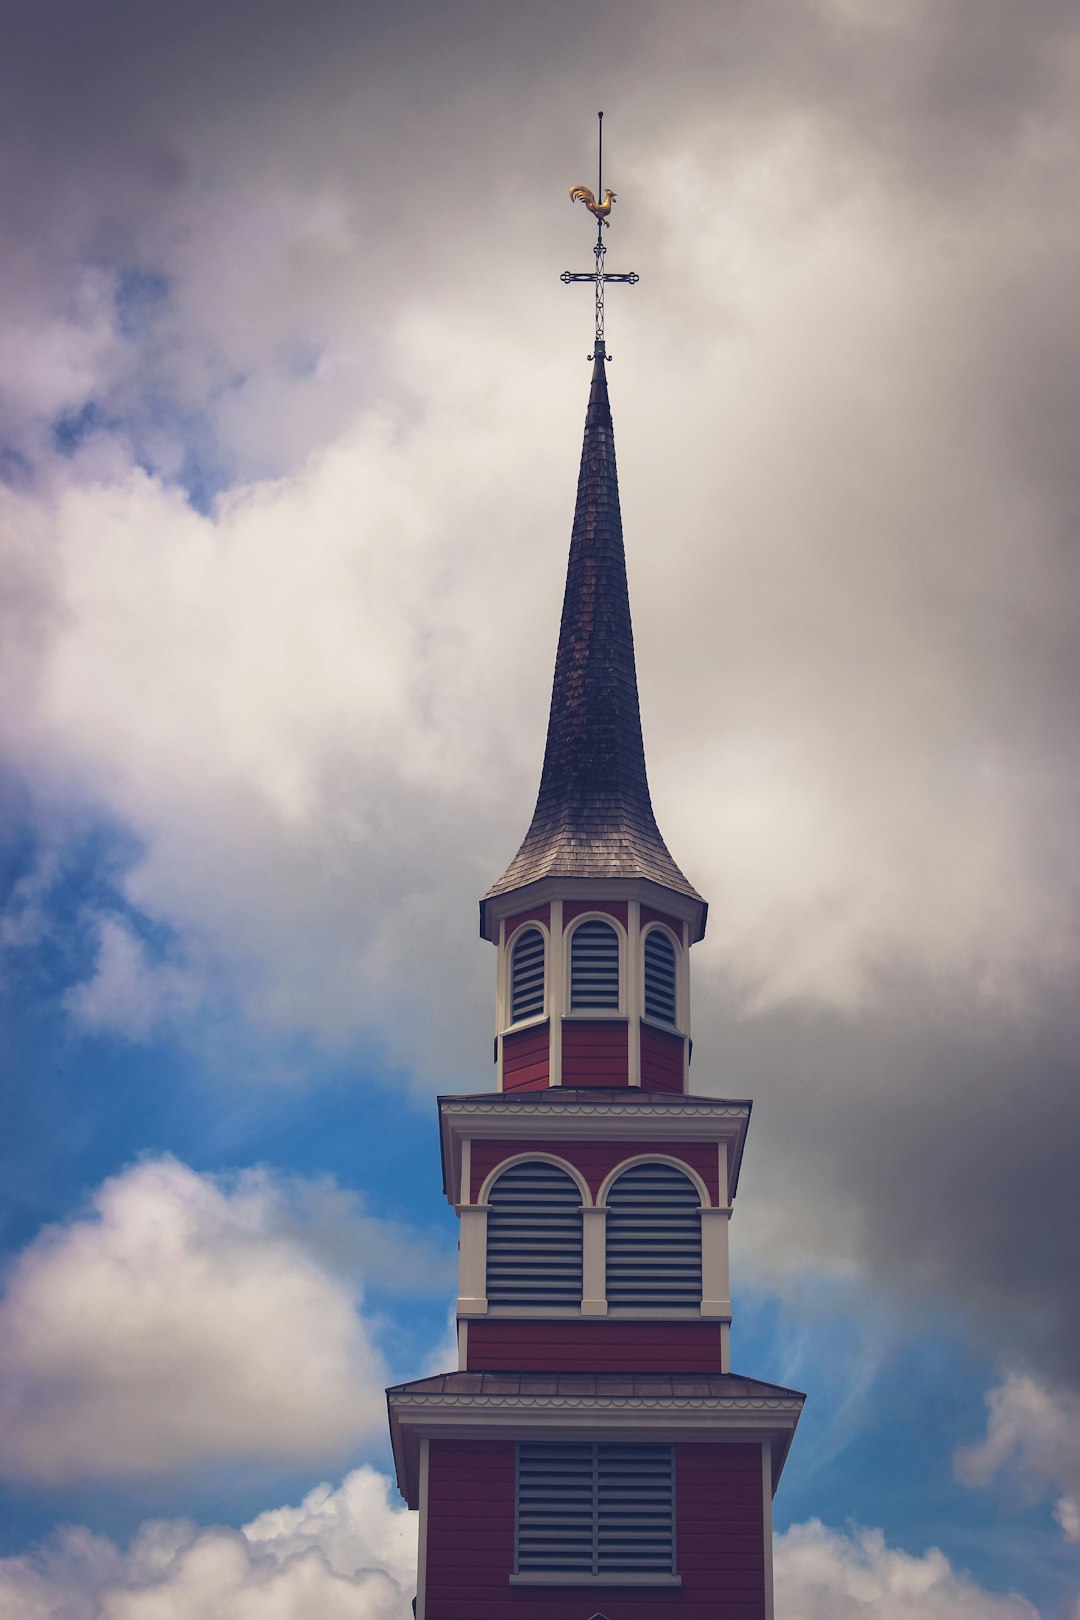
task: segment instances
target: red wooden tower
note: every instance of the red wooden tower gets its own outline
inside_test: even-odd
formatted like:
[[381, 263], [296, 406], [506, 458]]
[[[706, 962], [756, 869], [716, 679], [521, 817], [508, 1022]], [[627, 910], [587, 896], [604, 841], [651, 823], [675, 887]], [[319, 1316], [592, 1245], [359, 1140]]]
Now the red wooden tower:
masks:
[[480, 902], [481, 934], [497, 947], [497, 1091], [439, 1099], [445, 1189], [460, 1218], [459, 1370], [397, 1386], [387, 1393], [399, 1488], [420, 1517], [417, 1620], [664, 1620], [682, 1614], [720, 1620], [771, 1618], [771, 1502], [804, 1397], [729, 1371], [728, 1229], [751, 1103], [690, 1092], [690, 948], [704, 933], [707, 906], [673, 861], [655, 823], [646, 776], [603, 342], [594, 360], [543, 771], [533, 821], [511, 866]]

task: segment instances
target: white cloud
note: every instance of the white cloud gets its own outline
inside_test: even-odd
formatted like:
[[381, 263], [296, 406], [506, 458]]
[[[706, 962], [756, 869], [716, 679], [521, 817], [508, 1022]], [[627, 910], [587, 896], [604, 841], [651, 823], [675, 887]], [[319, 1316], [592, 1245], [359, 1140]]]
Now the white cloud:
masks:
[[958, 1477], [970, 1486], [987, 1486], [1001, 1477], [1015, 1493], [1039, 1498], [1055, 1494], [1055, 1516], [1067, 1541], [1080, 1541], [1080, 1397], [1068, 1390], [1054, 1390], [1026, 1374], [1012, 1373], [986, 1396], [989, 1412], [984, 1440], [956, 1451], [954, 1462]]
[[1038, 1620], [1037, 1610], [1021, 1596], [988, 1593], [966, 1574], [953, 1568], [948, 1559], [936, 1548], [918, 1556], [889, 1546], [880, 1529], [858, 1529], [846, 1534], [829, 1529], [815, 1520], [793, 1527], [777, 1539], [775, 1555], [776, 1610], [794, 1620], [917, 1620]]
[[[314, 1613], [329, 1620], [405, 1620], [415, 1583], [416, 1530], [414, 1516], [394, 1504], [391, 1483], [367, 1467], [350, 1474], [336, 1491], [321, 1485], [298, 1506], [265, 1511], [240, 1531], [200, 1528], [185, 1522], [144, 1524], [126, 1553], [81, 1529], [62, 1530], [33, 1554], [0, 1561], [0, 1617], [21, 1620], [186, 1620], [213, 1615], [215, 1620], [305, 1620]], [[918, 1556], [889, 1547], [881, 1530], [832, 1531], [812, 1520], [779, 1536], [776, 1546], [777, 1612], [796, 1620], [993, 1620], [1039, 1620], [1035, 1608], [1019, 1596], [988, 1593], [934, 1549]]]
[[149, 1522], [141, 1527], [126, 1552], [78, 1527], [60, 1530], [31, 1555], [0, 1560], [0, 1620], [210, 1620], [385, 1620], [406, 1620], [415, 1586], [416, 1518], [394, 1502], [391, 1482], [367, 1467], [351, 1472], [336, 1490], [325, 1484], [310, 1492], [300, 1505], [267, 1511], [238, 1531], [222, 1527], [201, 1528], [187, 1521]]
[[356, 1199], [327, 1181], [311, 1183], [254, 1170], [229, 1179], [199, 1175], [171, 1158], [143, 1163], [106, 1182], [95, 1195], [93, 1215], [45, 1232], [25, 1250], [12, 1271], [0, 1312], [0, 1465], [6, 1475], [51, 1482], [165, 1472], [220, 1458], [313, 1462], [340, 1459], [364, 1437], [383, 1433], [386, 1370], [358, 1304], [364, 1275], [384, 1283], [397, 1272], [412, 1287], [437, 1289], [445, 1283], [445, 1262], [440, 1252], [403, 1228], [367, 1217]]
[[165, 1026], [173, 1025], [196, 1010], [200, 1000], [199, 987], [190, 974], [173, 963], [154, 963], [144, 944], [122, 918], [106, 914], [95, 920], [97, 954], [93, 976], [77, 984], [63, 997], [67, 1008], [74, 1018], [88, 1030], [112, 1030], [136, 1041]]

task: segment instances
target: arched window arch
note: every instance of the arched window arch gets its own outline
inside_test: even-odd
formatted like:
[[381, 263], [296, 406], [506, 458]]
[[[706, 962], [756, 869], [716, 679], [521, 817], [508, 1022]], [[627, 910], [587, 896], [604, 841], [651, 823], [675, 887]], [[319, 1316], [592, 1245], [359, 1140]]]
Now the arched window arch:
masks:
[[582, 1298], [582, 1193], [570, 1173], [556, 1165], [540, 1159], [516, 1163], [496, 1177], [488, 1193], [486, 1294], [490, 1305], [579, 1306]]
[[510, 1023], [544, 1015], [545, 1006], [545, 968], [546, 946], [544, 935], [538, 927], [532, 926], [523, 929], [518, 933], [511, 948], [510, 963]]
[[691, 1178], [671, 1164], [645, 1163], [629, 1167], [613, 1181], [607, 1196], [606, 1239], [606, 1294], [609, 1306], [645, 1308], [699, 1306], [702, 1298], [700, 1195]]
[[612, 924], [599, 918], [588, 918], [574, 927], [570, 943], [570, 994], [569, 1003], [571, 1011], [619, 1011], [621, 1006], [620, 937]]
[[660, 927], [651, 927], [645, 935], [643, 950], [644, 974], [644, 1013], [646, 1018], [674, 1026], [678, 1025], [678, 959], [676, 945], [666, 930]]

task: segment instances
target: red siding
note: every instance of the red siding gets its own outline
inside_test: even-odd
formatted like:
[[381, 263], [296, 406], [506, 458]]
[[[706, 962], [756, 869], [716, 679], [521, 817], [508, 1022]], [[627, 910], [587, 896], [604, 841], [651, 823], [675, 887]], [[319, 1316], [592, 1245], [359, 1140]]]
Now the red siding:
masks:
[[571, 1164], [581, 1172], [595, 1197], [606, 1175], [623, 1161], [651, 1152], [682, 1161], [699, 1174], [715, 1203], [718, 1196], [718, 1150], [715, 1145], [706, 1143], [657, 1142], [646, 1144], [606, 1142], [542, 1140], [525, 1142], [521, 1140], [473, 1138], [471, 1154], [472, 1174], [472, 1196], [475, 1200], [487, 1175], [503, 1160], [522, 1153], [535, 1152], [553, 1155]]
[[549, 1047], [550, 1034], [549, 1024], [545, 1022], [504, 1036], [502, 1044], [502, 1086], [505, 1091], [545, 1088], [550, 1082]]
[[589, 912], [610, 916], [619, 922], [625, 930], [627, 926], [627, 903], [623, 901], [582, 901], [580, 902], [564, 902], [563, 911], [564, 928], [570, 924], [576, 917]]
[[643, 929], [649, 923], [657, 922], [665, 924], [673, 931], [677, 940], [682, 941], [684, 937], [684, 926], [681, 920], [649, 906], [643, 903], [640, 910], [640, 921]]
[[[612, 1620], [667, 1620], [681, 1613], [710, 1620], [764, 1620], [764, 1548], [760, 1446], [750, 1443], [681, 1443], [676, 1446], [676, 1564], [683, 1581], [680, 1588], [655, 1590], [614, 1587], [519, 1588], [508, 1585], [514, 1558], [515, 1448], [513, 1442], [431, 1440], [429, 1454], [427, 1541], [426, 1620], [581, 1620], [599, 1610]], [[628, 1428], [626, 1440], [639, 1440], [640, 1432]]]
[[509, 939], [514, 930], [526, 921], [540, 921], [546, 926], [550, 926], [550, 904], [543, 904], [514, 915], [505, 919], [505, 938]]
[[703, 1321], [629, 1321], [598, 1318], [550, 1319], [471, 1318], [468, 1328], [468, 1369], [490, 1371], [641, 1372], [721, 1372], [721, 1331], [718, 1323]]
[[562, 1025], [562, 1083], [564, 1087], [610, 1086], [624, 1086], [628, 1084], [628, 1027], [625, 1020], [592, 1020], [566, 1019]]
[[640, 1030], [641, 1042], [641, 1084], [644, 1089], [657, 1091], [682, 1092], [684, 1088], [684, 1042], [683, 1037], [642, 1022]]

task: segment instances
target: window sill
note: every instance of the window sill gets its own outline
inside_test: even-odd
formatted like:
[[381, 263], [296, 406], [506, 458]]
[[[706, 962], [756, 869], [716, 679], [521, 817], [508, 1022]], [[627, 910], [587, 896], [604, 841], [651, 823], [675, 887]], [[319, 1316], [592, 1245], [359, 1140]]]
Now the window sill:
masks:
[[683, 1039], [687, 1038], [685, 1032], [677, 1023], [672, 1023], [643, 1014], [640, 1019], [640, 1023], [644, 1026], [650, 1027]]
[[526, 1018], [522, 1018], [506, 1026], [500, 1033], [505, 1036], [529, 1029], [537, 1028], [549, 1022], [549, 1015], [545, 1009], [544, 1013], [532, 1015]]
[[530, 1571], [510, 1574], [510, 1585], [525, 1586], [639, 1587], [652, 1587], [675, 1588], [682, 1586], [681, 1576], [677, 1574], [653, 1574], [632, 1572], [597, 1575], [586, 1575], [579, 1572], [551, 1572]]

